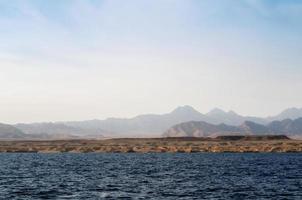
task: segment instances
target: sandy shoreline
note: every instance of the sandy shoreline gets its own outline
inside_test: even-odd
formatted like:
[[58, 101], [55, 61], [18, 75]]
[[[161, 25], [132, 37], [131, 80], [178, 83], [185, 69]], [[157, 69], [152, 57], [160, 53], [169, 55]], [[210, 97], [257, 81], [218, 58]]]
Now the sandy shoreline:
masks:
[[0, 141], [0, 152], [5, 152], [16, 153], [20, 152], [29, 153], [56, 153], [65, 152], [84, 153], [93, 152], [116, 153], [129, 153], [136, 152], [140, 153], [163, 152], [169, 152], [173, 153], [180, 152], [184, 153], [207, 152], [242, 152], [240, 153], [249, 152], [302, 152], [302, 140], [295, 140], [280, 138], [269, 138], [262, 136], [257, 138], [255, 137], [231, 138], [228, 137], [224, 138], [215, 138], [217, 139], [206, 138], [139, 138], [110, 139], [104, 140], [65, 140], [43, 141]]

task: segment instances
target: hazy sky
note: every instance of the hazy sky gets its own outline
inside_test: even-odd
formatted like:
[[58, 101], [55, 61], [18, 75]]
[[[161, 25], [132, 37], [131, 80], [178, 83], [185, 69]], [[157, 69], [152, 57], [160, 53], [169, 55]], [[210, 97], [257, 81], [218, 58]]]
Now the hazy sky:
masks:
[[180, 105], [191, 105], [203, 113], [215, 107], [219, 107], [225, 110], [234, 110], [240, 114], [262, 116], [273, 115], [288, 107], [302, 107], [302, 1], [296, 0], [169, 0], [98, 0], [93, 1], [83, 0], [56, 1], [50, 0], [0, 0], [0, 121], [8, 123], [42, 121], [77, 120], [112, 117], [130, 117], [144, 113], [166, 113]]

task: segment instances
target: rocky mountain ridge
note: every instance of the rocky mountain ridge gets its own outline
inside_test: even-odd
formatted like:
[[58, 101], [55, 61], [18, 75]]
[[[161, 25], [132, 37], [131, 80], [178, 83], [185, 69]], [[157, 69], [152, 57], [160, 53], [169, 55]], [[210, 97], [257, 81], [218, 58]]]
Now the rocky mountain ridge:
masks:
[[[12, 126], [18, 130], [19, 135], [8, 135], [3, 138], [23, 138], [22, 133], [27, 137], [47, 139], [90, 138], [109, 138], [132, 137], [159, 137], [168, 129], [174, 125], [177, 124], [190, 121], [203, 121], [207, 123], [216, 125], [223, 124], [227, 124], [233, 126], [239, 126], [244, 124], [244, 122], [248, 121], [256, 123], [260, 125], [266, 125], [277, 119], [294, 119], [302, 117], [302, 109], [294, 108], [288, 109], [273, 117], [262, 118], [258, 117], [243, 116], [231, 111], [226, 112], [217, 108], [205, 114], [201, 113], [190, 106], [180, 106], [169, 113], [163, 114], [149, 114], [141, 115], [131, 118], [110, 118], [103, 120], [69, 121], [65, 122], [30, 123], [28, 124], [16, 124]], [[278, 123], [274, 123], [273, 129], [280, 129]], [[282, 128], [282, 133], [286, 132], [286, 128]]]
[[245, 121], [244, 123], [239, 126], [234, 126], [223, 124], [216, 125], [214, 124], [210, 124], [206, 122], [202, 121], [193, 121], [181, 123], [173, 126], [164, 133], [162, 137], [213, 137], [227, 135], [285, 135], [295, 137], [302, 137], [302, 117], [294, 120], [287, 119], [280, 121], [274, 121], [266, 125], [258, 124], [254, 122], [249, 121]]

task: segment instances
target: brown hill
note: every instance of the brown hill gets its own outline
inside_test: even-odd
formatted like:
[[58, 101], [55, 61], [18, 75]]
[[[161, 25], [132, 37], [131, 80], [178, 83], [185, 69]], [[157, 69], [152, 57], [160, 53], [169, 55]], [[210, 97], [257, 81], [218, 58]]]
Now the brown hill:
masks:
[[169, 129], [162, 135], [165, 137], [212, 137], [224, 135], [285, 135], [289, 136], [302, 137], [302, 118], [297, 118], [299, 119], [293, 120], [289, 119], [281, 121], [276, 121], [272, 122], [267, 125], [263, 125], [259, 124], [249, 121], [244, 122], [241, 126], [231, 126], [223, 124], [218, 125], [210, 124], [205, 122], [199, 121], [201, 122], [194, 121], [182, 123], [177, 125], [173, 126]]

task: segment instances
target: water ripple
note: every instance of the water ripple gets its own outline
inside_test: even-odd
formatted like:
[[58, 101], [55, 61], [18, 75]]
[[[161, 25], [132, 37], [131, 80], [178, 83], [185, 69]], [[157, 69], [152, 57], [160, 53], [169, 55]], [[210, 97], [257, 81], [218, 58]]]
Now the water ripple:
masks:
[[84, 199], [184, 199], [302, 199], [302, 154], [273, 154], [268, 153], [258, 154], [234, 154], [230, 153], [220, 154], [207, 153], [191, 154], [171, 154], [167, 153], [159, 154], [82, 154], [64, 153], [62, 154], [0, 154], [0, 199], [71, 199], [75, 200]]

